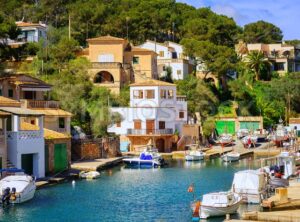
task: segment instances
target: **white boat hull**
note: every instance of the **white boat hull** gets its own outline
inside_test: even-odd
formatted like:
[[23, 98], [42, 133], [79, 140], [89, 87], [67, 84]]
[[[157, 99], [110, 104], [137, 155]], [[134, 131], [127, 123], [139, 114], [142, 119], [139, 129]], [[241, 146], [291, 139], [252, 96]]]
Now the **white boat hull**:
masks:
[[255, 194], [243, 193], [238, 193], [237, 191], [237, 195], [238, 194], [242, 197], [242, 201], [243, 203], [252, 204], [259, 204], [261, 203], [263, 199], [264, 193]]
[[186, 161], [196, 161], [203, 160], [204, 159], [204, 155], [199, 155], [201, 156], [195, 155], [186, 155], [185, 158]]
[[226, 154], [222, 156], [222, 160], [226, 162], [231, 162], [238, 161], [240, 157], [241, 156], [234, 155], [230, 155]]
[[11, 200], [10, 203], [19, 203], [17, 204], [21, 203], [31, 200], [34, 196], [36, 188], [36, 186], [34, 185], [26, 192], [27, 193], [23, 192], [16, 196], [16, 200], [12, 201], [14, 200]]
[[241, 201], [238, 202], [230, 206], [224, 207], [220, 207], [206, 206], [202, 205], [200, 208], [199, 216], [201, 219], [205, 219], [209, 217], [222, 216], [226, 215], [227, 214], [235, 214], [238, 209], [241, 203]]

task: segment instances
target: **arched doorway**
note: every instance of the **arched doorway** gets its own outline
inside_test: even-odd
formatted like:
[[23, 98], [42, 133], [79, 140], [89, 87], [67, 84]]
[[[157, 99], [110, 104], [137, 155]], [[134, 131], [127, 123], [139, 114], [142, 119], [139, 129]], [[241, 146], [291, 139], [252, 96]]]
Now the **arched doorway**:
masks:
[[156, 148], [157, 148], [159, 152], [164, 152], [165, 142], [165, 140], [161, 138], [159, 139], [157, 139], [156, 142]]
[[114, 83], [114, 79], [112, 74], [106, 71], [102, 71], [98, 73], [97, 73], [94, 78], [94, 83]]

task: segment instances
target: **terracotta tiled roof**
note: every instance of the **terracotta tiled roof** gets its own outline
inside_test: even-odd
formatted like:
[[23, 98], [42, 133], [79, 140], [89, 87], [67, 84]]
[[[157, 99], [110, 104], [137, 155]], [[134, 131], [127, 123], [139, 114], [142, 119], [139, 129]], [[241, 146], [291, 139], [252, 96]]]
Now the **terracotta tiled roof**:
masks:
[[71, 118], [72, 114], [72, 113], [65, 111], [61, 109], [45, 108], [32, 108], [32, 110], [36, 111], [45, 115], [46, 116], [70, 116]]
[[47, 139], [67, 139], [71, 138], [71, 136], [61, 133], [48, 129], [44, 128], [44, 138]]
[[21, 107], [21, 103], [15, 100], [7, 98], [6, 97], [0, 96], [0, 107]]
[[46, 27], [46, 25], [44, 24], [37, 23], [33, 23], [27, 22], [19, 21], [15, 23], [17, 24], [16, 25], [19, 27], [34, 27], [38, 26], [42, 27]]
[[132, 47], [131, 50], [133, 52], [144, 52], [152, 54], [152, 53], [155, 54], [157, 54], [152, 50], [147, 49], [136, 47]]
[[[68, 135], [64, 135], [66, 134], [61, 133], [48, 129], [44, 128], [44, 138], [47, 139], [67, 139], [72, 138]], [[31, 124], [26, 122], [22, 122], [20, 125], [20, 130], [25, 130], [23, 131], [30, 130], [39, 130], [39, 127], [36, 125]]]
[[111, 36], [109, 35], [105, 36], [102, 36], [94, 38], [87, 39], [88, 43], [90, 41], [125, 41], [125, 39]]
[[6, 75], [3, 75], [5, 76], [0, 77], [0, 81], [3, 80], [9, 80], [10, 83], [13, 84], [20, 86], [32, 86], [32, 85], [40, 87], [48, 88], [52, 87], [52, 86], [39, 79], [36, 78], [29, 75], [23, 74], [10, 74]]
[[130, 84], [130, 86], [176, 86], [175, 84], [166, 82], [153, 79], [148, 79], [142, 82]]

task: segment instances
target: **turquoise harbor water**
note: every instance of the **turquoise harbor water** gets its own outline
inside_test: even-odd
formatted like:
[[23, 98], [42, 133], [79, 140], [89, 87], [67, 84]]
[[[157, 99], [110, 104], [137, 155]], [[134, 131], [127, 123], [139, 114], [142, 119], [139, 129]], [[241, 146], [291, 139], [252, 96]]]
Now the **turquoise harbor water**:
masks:
[[[5, 209], [0, 209], [0, 221], [28, 221], [32, 222], [39, 221], [118, 221], [122, 222], [127, 221], [153, 221], [157, 222], [170, 221], [191, 221], [191, 215], [190, 204], [193, 199], [192, 194], [187, 192], [187, 188], [191, 183], [195, 183], [195, 191], [197, 198], [201, 194], [209, 192], [227, 190], [230, 188], [234, 172], [249, 167], [249, 161], [243, 160], [238, 163], [232, 164], [225, 164], [219, 159], [210, 161], [194, 163], [188, 163], [184, 161], [172, 161], [168, 167], [159, 169], [127, 169], [122, 166], [116, 167], [111, 170], [103, 171], [100, 179], [92, 181], [78, 180], [74, 186], [70, 183], [65, 183], [42, 189], [37, 191], [35, 197], [31, 201], [24, 204], [12, 206]], [[215, 218], [208, 221], [223, 221], [225, 218]]]

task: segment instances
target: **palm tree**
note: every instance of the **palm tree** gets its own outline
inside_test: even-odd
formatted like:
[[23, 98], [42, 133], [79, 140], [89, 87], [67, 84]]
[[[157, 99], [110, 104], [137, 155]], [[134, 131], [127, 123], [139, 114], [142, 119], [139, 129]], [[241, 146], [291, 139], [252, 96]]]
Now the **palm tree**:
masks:
[[255, 79], [258, 80], [260, 79], [261, 73], [259, 72], [265, 68], [269, 67], [271, 64], [261, 51], [251, 51], [247, 56], [247, 65], [250, 69], [254, 71], [255, 75]]

